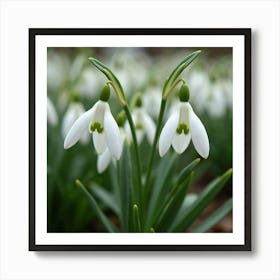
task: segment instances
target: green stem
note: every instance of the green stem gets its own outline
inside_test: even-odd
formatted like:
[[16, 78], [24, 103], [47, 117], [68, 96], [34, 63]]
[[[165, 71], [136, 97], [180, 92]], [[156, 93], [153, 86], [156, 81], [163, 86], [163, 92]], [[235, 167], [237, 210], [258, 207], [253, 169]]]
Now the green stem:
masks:
[[153, 145], [151, 154], [147, 171], [147, 173], [144, 187], [144, 191], [145, 205], [146, 207], [148, 191], [149, 182], [151, 174], [156, 149], [161, 127], [161, 125], [163, 118], [166, 104], [166, 100], [164, 99], [162, 99], [161, 104], [159, 116], [156, 129]]
[[139, 148], [137, 139], [135, 129], [133, 122], [132, 117], [127, 105], [124, 105], [123, 107], [127, 117], [128, 123], [129, 123], [132, 135], [133, 143], [134, 143], [134, 147], [136, 158], [137, 172], [138, 188], [135, 188], [136, 191], [135, 196], [135, 203], [139, 203], [140, 204], [141, 191], [142, 187], [141, 176], [142, 171], [140, 157]]

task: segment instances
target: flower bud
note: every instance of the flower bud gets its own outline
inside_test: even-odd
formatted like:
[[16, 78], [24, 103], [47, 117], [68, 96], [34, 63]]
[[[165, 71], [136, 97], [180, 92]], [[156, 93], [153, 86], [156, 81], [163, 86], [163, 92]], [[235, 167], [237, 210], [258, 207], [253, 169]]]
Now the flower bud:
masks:
[[109, 100], [110, 96], [110, 87], [106, 84], [103, 88], [100, 94], [99, 100], [100, 99], [102, 101], [107, 102]]
[[126, 115], [124, 111], [122, 111], [117, 115], [116, 120], [116, 121], [119, 127], [123, 127], [126, 119]]
[[187, 85], [185, 84], [183, 84], [180, 89], [179, 93], [179, 97], [181, 102], [188, 102], [189, 100], [189, 89]]
[[142, 107], [142, 99], [140, 95], [138, 95], [135, 101], [135, 107], [139, 107], [137, 108]]

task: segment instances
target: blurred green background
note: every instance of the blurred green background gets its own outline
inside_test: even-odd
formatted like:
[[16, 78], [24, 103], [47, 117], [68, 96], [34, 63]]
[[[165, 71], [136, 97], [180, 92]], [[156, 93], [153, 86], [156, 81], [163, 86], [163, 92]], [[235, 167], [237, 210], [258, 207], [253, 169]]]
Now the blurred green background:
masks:
[[[200, 48], [196, 48], [48, 48], [47, 60], [48, 120], [47, 144], [48, 190], [47, 203], [48, 223], [47, 228], [49, 232], [94, 232], [103, 231], [103, 227], [97, 220], [85, 196], [74, 185], [75, 179], [81, 179], [85, 185], [90, 185], [94, 182], [108, 190], [111, 190], [110, 167], [102, 174], [97, 174], [96, 163], [97, 156], [93, 146], [90, 134], [86, 133], [78, 143], [69, 150], [63, 150], [64, 138], [73, 121], [85, 110], [91, 108], [98, 99], [100, 91], [108, 80], [90, 64], [88, 57], [94, 57], [106, 64], [115, 74], [123, 86], [127, 99], [131, 100], [134, 94], [141, 93], [143, 105], [152, 118], [156, 122], [161, 100], [161, 91], [165, 80], [177, 64], [188, 54], [196, 50], [201, 49], [202, 53], [182, 75], [190, 89], [190, 102], [194, 110], [202, 121], [208, 133], [210, 144], [210, 155], [207, 160], [203, 160], [196, 172], [192, 186], [190, 191], [194, 193], [201, 191], [208, 182], [232, 167], [232, 48]], [[202, 220], [211, 211], [220, 205], [228, 198], [232, 196], [232, 185], [230, 181], [225, 189], [201, 215]], [[188, 148], [178, 159], [176, 167], [178, 171], [199, 156], [196, 152], [192, 144]], [[151, 148], [146, 139], [140, 145], [142, 165], [145, 172]], [[213, 230], [220, 232], [232, 232], [232, 220], [230, 214], [226, 219]], [[121, 109], [119, 103], [112, 91], [109, 104], [114, 117]], [[168, 102], [164, 118], [166, 120], [177, 99], [175, 90]], [[113, 214], [100, 203], [104, 210], [114, 223], [119, 224]], [[160, 160], [157, 154], [156, 163]]]

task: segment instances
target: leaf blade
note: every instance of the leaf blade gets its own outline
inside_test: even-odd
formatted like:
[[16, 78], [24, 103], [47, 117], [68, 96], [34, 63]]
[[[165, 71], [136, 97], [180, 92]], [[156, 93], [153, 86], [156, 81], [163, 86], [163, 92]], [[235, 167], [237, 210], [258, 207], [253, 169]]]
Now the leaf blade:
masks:
[[199, 196], [196, 201], [189, 210], [186, 214], [185, 217], [180, 220], [177, 225], [171, 227], [170, 231], [175, 232], [181, 232], [183, 231], [190, 226], [193, 222], [208, 205], [212, 200], [221, 190], [224, 186], [225, 184], [231, 176], [232, 172], [232, 169], [230, 169], [227, 171], [220, 177], [211, 182], [206, 188]]
[[205, 232], [211, 228], [223, 219], [232, 209], [232, 199], [230, 199], [227, 201], [213, 213], [205, 220], [192, 231], [193, 232], [197, 233], [201, 233]]
[[156, 232], [162, 232], [166, 231], [169, 226], [181, 207], [187, 192], [190, 186], [190, 183], [192, 179], [193, 175], [194, 172], [191, 172], [188, 176], [176, 189], [173, 196], [171, 197], [169, 202], [166, 205], [163, 210], [160, 218], [159, 219], [158, 223], [155, 227]]
[[119, 215], [120, 210], [115, 199], [112, 194], [105, 189], [100, 186], [93, 184], [90, 188], [94, 195], [99, 199], [116, 214]]
[[114, 232], [118, 232], [117, 228], [116, 228], [112, 223], [106, 216], [99, 207], [96, 201], [83, 184], [78, 180], [76, 180], [75, 183], [83, 192], [89, 199], [90, 204], [93, 209], [96, 213], [97, 216], [107, 230], [112, 233]]

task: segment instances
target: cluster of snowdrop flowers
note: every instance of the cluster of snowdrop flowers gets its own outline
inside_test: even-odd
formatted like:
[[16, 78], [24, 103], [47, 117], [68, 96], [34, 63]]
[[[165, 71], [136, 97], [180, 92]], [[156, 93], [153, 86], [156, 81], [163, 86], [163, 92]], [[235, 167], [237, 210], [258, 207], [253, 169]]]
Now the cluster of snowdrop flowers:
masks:
[[159, 153], [161, 157], [164, 156], [172, 144], [175, 151], [180, 154], [184, 152], [192, 139], [194, 146], [197, 151], [203, 158], [207, 158], [209, 154], [209, 140], [204, 126], [200, 120], [194, 112], [189, 102], [189, 89], [187, 85], [182, 85], [179, 93], [180, 101], [168, 119], [162, 130], [159, 140]]
[[196, 70], [190, 73], [189, 81], [189, 85], [192, 89], [193, 94], [191, 97], [191, 101], [196, 107], [199, 112], [206, 111], [210, 116], [215, 117], [221, 117], [225, 115], [226, 110], [232, 106], [232, 83], [231, 78], [225, 78], [227, 77], [217, 79], [211, 78], [204, 72]]
[[110, 89], [108, 85], [106, 85], [101, 92], [99, 101], [95, 103], [93, 107], [81, 115], [74, 123], [67, 134], [65, 138], [64, 144], [64, 148], [67, 149], [71, 147], [77, 143], [81, 137], [85, 130], [92, 134], [93, 144], [98, 155], [102, 154], [108, 149], [113, 157], [118, 160], [120, 158], [122, 150], [122, 140], [120, 131], [118, 126], [111, 112], [108, 102], [110, 95]]
[[[142, 141], [145, 134], [149, 143], [155, 148], [158, 140], [158, 147], [160, 156], [163, 157], [169, 149], [171, 145], [177, 153], [181, 154], [185, 151], [192, 140], [194, 146], [197, 151], [203, 158], [207, 158], [209, 154], [209, 140], [204, 126], [193, 110], [189, 102], [189, 87], [184, 83], [181, 87], [179, 93], [180, 101], [168, 119], [161, 132], [158, 139], [156, 135], [156, 130], [160, 128], [153, 120], [146, 111], [142, 103], [142, 95], [137, 93], [130, 113], [121, 85], [112, 72], [104, 65], [95, 59], [90, 58], [90, 60], [97, 68], [104, 69], [109, 81], [102, 90], [99, 99], [92, 108], [85, 112], [83, 108], [80, 104], [72, 104], [65, 116], [63, 124], [64, 131], [68, 130], [64, 143], [64, 148], [67, 149], [74, 145], [88, 133], [92, 134], [93, 145], [98, 155], [97, 164], [97, 169], [100, 174], [107, 168], [112, 159], [119, 160], [122, 153], [124, 139], [127, 138], [127, 142], [133, 142], [137, 147]], [[110, 89], [109, 84], [113, 87], [128, 118], [123, 128], [124, 120], [118, 125], [111, 112], [108, 102], [110, 95]], [[161, 101], [165, 104], [168, 95], [162, 94]], [[173, 87], [172, 83], [176, 84], [181, 81], [169, 80], [170, 84], [167, 86]], [[138, 161], [140, 159], [138, 154]]]
[[112, 69], [123, 87], [127, 97], [134, 93], [138, 88], [142, 86], [147, 79], [148, 73], [146, 70], [149, 66], [149, 60], [145, 53], [141, 49], [135, 48], [128, 49], [123, 49], [116, 52], [114, 51], [112, 58], [109, 65], [112, 65]]

